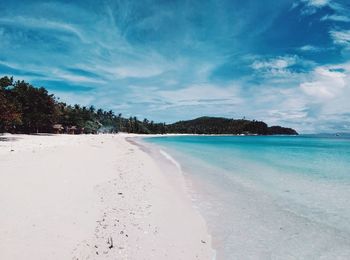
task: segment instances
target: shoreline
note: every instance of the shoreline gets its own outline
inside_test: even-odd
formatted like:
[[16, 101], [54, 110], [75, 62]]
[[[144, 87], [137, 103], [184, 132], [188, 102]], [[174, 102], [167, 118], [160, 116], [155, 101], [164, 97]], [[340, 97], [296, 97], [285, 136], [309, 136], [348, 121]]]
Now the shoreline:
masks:
[[238, 136], [236, 137], [243, 136], [287, 136], [285, 137], [292, 136], [290, 137], [297, 136], [304, 136], [305, 134], [292, 135], [284, 134], [265, 135], [253, 134], [201, 134], [181, 133], [176, 133], [156, 134], [141, 134], [127, 133], [121, 132], [118, 134], [122, 135], [126, 135], [132, 137], [132, 136], [139, 137], [158, 137], [177, 136], [230, 136], [228, 137], [234, 136]]
[[180, 163], [169, 153], [157, 145], [150, 143], [144, 141], [144, 136], [135, 136], [129, 137], [126, 140], [137, 146], [144, 152], [148, 154], [153, 160], [165, 175], [168, 180], [173, 183], [179, 188], [181, 188], [181, 192], [182, 200], [191, 207], [199, 218], [202, 223], [203, 227], [207, 230], [208, 240], [208, 244], [211, 245], [211, 259], [216, 259], [216, 249], [212, 247], [214, 242], [212, 236], [209, 231], [206, 221], [204, 217], [200, 211], [198, 205], [194, 202], [197, 200], [196, 195], [197, 191], [193, 187], [193, 180], [187, 176], [185, 174]]
[[[0, 141], [0, 179], [0, 200], [2, 207], [0, 218], [0, 259], [85, 259], [89, 257], [95, 259], [171, 259], [212, 259], [211, 239], [207, 231], [204, 220], [194, 208], [182, 185], [184, 181], [169, 167], [165, 173], [153, 158], [138, 147], [125, 140], [136, 135], [118, 135], [49, 136], [4, 135], [9, 141]], [[11, 140], [14, 136], [18, 140]]]

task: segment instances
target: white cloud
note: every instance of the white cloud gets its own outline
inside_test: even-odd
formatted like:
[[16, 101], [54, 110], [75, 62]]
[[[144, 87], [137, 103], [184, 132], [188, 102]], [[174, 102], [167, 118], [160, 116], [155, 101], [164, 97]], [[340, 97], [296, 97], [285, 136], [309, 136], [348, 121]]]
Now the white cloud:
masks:
[[256, 76], [266, 78], [270, 83], [277, 84], [289, 82], [293, 82], [293, 80], [299, 78], [299, 73], [293, 71], [293, 66], [297, 66], [299, 68], [306, 68], [313, 64], [310, 61], [304, 60], [295, 55], [293, 56], [282, 56], [269, 59], [262, 59], [256, 60], [251, 64], [251, 68], [255, 69]]
[[330, 2], [330, 0], [304, 0], [302, 1], [307, 2], [308, 5], [316, 7], [322, 7], [328, 5]]
[[103, 80], [93, 78], [85, 76], [78, 75], [66, 72], [62, 70], [57, 69], [53, 69], [51, 72], [51, 79], [53, 79], [57, 80], [57, 79], [61, 80], [65, 80], [69, 82], [80, 83], [105, 83], [105, 81]]
[[300, 86], [303, 92], [312, 97], [315, 98], [315, 101], [322, 101], [334, 98], [341, 94], [343, 90], [347, 84], [346, 80], [346, 74], [337, 70], [337, 68], [319, 67], [314, 70], [312, 74], [312, 81], [302, 83]]
[[279, 57], [263, 61], [254, 61], [253, 65], [252, 63], [252, 68], [256, 70], [264, 69], [273, 70], [282, 70], [287, 68], [295, 64], [296, 64], [296, 57], [294, 56], [287, 56], [283, 57]]
[[328, 48], [322, 48], [317, 46], [311, 45], [305, 45], [301, 47], [300, 46], [299, 50], [305, 52], [320, 52], [330, 49]]
[[289, 80], [287, 84], [272, 84], [273, 80], [263, 81], [260, 88], [255, 88], [250, 97], [245, 97], [243, 100], [244, 104], [242, 113], [248, 116], [254, 115], [257, 118], [270, 124], [278, 124], [288, 126], [304, 132], [318, 132], [337, 131], [346, 120], [350, 121], [350, 114], [345, 115], [350, 109], [350, 104], [349, 100], [350, 94], [350, 63], [331, 66], [317, 66], [309, 73], [293, 73], [295, 83], [291, 84]]
[[160, 75], [163, 71], [162, 69], [156, 66], [149, 66], [145, 65], [143, 66], [123, 66], [112, 69], [109, 71], [112, 73], [118, 78], [125, 78], [130, 77], [143, 78], [155, 76]]
[[[330, 4], [330, 0], [300, 0], [299, 4], [300, 3], [304, 4], [303, 5], [301, 12], [302, 15], [311, 15], [315, 13], [321, 8], [325, 6], [329, 6]], [[293, 7], [298, 6], [298, 4], [293, 4]]]
[[307, 51], [305, 52], [311, 51], [309, 52], [314, 52], [318, 51], [319, 48], [316, 47], [311, 45], [306, 45], [299, 48], [301, 51]]
[[327, 15], [321, 18], [321, 21], [325, 21], [329, 20], [339, 22], [350, 22], [350, 18], [344, 15], [337, 15], [333, 14], [335, 15]]
[[350, 45], [350, 30], [346, 30], [338, 31], [333, 30], [329, 32], [335, 44], [343, 45], [348, 46]]
[[350, 22], [349, 11], [347, 7], [346, 6], [331, 0], [301, 0], [301, 1], [306, 3], [309, 8], [306, 8], [306, 10], [304, 10], [304, 14], [311, 14], [315, 13], [318, 9], [322, 7], [327, 6], [333, 10], [333, 14], [328, 14], [322, 17], [320, 21], [324, 21], [345, 22]]
[[[334, 11], [334, 14], [325, 16], [320, 20], [331, 20], [339, 22], [347, 22], [349, 21], [348, 12], [347, 8], [343, 5], [332, 0], [300, 0], [299, 4], [300, 3], [304, 3], [304, 7], [301, 12], [304, 15], [311, 15], [317, 12], [322, 8], [326, 6], [330, 8]], [[298, 2], [296, 5], [294, 2], [293, 7], [298, 6]]]

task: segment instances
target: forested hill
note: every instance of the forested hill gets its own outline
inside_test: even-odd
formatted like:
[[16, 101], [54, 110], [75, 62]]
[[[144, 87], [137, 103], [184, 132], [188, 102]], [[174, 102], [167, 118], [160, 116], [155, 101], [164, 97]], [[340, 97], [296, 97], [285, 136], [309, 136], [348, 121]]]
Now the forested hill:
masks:
[[296, 135], [298, 134], [294, 129], [277, 126], [268, 127], [266, 123], [260, 121], [240, 119], [239, 120], [216, 117], [202, 117], [192, 120], [184, 121], [180, 121], [173, 124], [167, 125], [167, 133], [183, 133], [206, 134], [247, 134], [270, 135]]
[[70, 105], [59, 101], [43, 87], [37, 88], [26, 82], [22, 81], [15, 81], [9, 77], [4, 77], [0, 79], [0, 132], [23, 133], [69, 133], [73, 134], [107, 132], [117, 132], [119, 131], [132, 133], [153, 134], [178, 133], [201, 134], [257, 134], [261, 135], [284, 134], [298, 134], [295, 130], [278, 126], [268, 127], [264, 122], [244, 120], [239, 120], [209, 117], [203, 117], [187, 121], [180, 121], [173, 124], [156, 123], [147, 119], [140, 120], [135, 117], [124, 118], [120, 112], [117, 116], [113, 111], [106, 111], [101, 109], [97, 109], [93, 106], [88, 107], [77, 105]]

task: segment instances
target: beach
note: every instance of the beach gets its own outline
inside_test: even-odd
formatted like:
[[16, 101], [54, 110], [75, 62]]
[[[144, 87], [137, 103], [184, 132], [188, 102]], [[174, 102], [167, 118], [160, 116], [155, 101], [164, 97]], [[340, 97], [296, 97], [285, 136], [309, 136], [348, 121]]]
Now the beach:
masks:
[[142, 148], [127, 140], [130, 135], [117, 134], [113, 135], [1, 135], [0, 148], [0, 259], [158, 259], [213, 259], [211, 240], [204, 220], [192, 203], [191, 196], [183, 176], [172, 164], [164, 159], [161, 167]]

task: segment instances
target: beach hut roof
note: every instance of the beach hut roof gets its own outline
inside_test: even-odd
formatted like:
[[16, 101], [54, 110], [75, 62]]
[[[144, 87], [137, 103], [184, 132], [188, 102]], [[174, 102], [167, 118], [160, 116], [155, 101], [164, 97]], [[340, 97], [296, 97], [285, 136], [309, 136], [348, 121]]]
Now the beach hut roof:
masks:
[[60, 124], [54, 124], [53, 127], [55, 129], [63, 129], [63, 126]]

